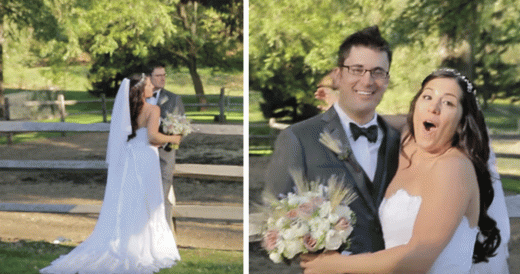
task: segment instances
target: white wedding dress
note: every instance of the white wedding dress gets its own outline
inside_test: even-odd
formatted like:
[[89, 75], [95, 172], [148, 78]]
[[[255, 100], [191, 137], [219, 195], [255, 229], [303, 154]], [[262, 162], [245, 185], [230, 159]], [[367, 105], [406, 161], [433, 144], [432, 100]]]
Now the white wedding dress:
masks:
[[[394, 195], [388, 198], [384, 198], [379, 208], [379, 215], [381, 222], [386, 249], [405, 244], [411, 239], [414, 225], [422, 200], [420, 196], [411, 196], [403, 189], [399, 189]], [[428, 273], [433, 274], [442, 274], [446, 273], [455, 274], [462, 273], [466, 274], [469, 273], [472, 265], [472, 259], [478, 227], [471, 228], [467, 218], [464, 216], [452, 238], [436, 260]]]
[[172, 266], [181, 259], [171, 230], [166, 222], [158, 152], [156, 147], [151, 146], [148, 141], [147, 128], [141, 128], [136, 131], [137, 136], [122, 145], [121, 154], [109, 170], [105, 195], [98, 221], [93, 232], [88, 238], [69, 253], [61, 256], [39, 272], [43, 273], [153, 273]]

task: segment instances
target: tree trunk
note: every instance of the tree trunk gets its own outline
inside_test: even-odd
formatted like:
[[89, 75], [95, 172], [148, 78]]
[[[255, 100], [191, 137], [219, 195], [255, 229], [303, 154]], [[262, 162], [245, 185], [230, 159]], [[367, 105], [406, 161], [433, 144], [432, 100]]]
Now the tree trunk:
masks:
[[475, 35], [479, 34], [478, 29], [477, 19], [478, 14], [477, 7], [478, 9], [477, 3], [474, 1], [471, 2], [472, 19], [470, 24], [471, 26], [469, 32], [469, 67], [468, 78], [472, 81], [476, 80], [475, 79], [475, 42], [476, 44]]
[[[195, 41], [197, 36], [198, 18], [197, 12], [198, 8], [198, 1], [187, 1], [185, 2], [181, 1], [177, 7], [178, 16], [181, 18], [183, 24], [183, 28], [190, 33], [191, 37], [187, 37], [187, 52], [186, 56], [180, 53], [178, 54], [188, 67], [192, 80], [197, 98], [198, 104], [207, 104], [207, 100], [205, 97], [203, 85], [200, 76], [197, 71], [197, 56], [198, 46]], [[208, 107], [199, 107], [199, 110], [203, 110]]]
[[2, 106], [1, 108], [0, 106], [0, 119], [3, 119], [5, 115], [4, 112], [4, 91], [3, 84], [4, 80], [3, 73], [3, 65], [4, 67], [3, 58], [3, 51], [4, 37], [4, 33], [3, 16], [0, 16], [0, 102]]
[[[189, 56], [187, 62], [187, 63], [194, 87], [197, 98], [199, 104], [206, 104], [207, 100], [204, 93], [204, 90], [202, 82], [200, 76], [197, 71], [196, 56]], [[199, 110], [203, 110], [207, 108], [205, 107], [200, 107]]]

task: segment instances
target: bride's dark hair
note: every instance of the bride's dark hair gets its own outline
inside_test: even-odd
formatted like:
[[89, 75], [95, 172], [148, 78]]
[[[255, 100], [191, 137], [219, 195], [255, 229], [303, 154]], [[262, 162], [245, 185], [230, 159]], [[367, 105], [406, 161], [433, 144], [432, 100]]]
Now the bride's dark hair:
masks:
[[129, 78], [130, 82], [129, 98], [130, 108], [130, 116], [131, 120], [132, 132], [128, 137], [128, 141], [136, 136], [137, 124], [137, 119], [139, 115], [144, 104], [143, 99], [144, 88], [146, 84], [146, 78], [145, 74], [134, 74]]
[[476, 238], [473, 257], [473, 263], [483, 262], [487, 262], [489, 257], [496, 256], [495, 252], [501, 242], [501, 238], [495, 221], [488, 214], [488, 210], [494, 198], [494, 192], [490, 173], [487, 164], [490, 155], [489, 138], [486, 127], [483, 114], [478, 105], [475, 95], [476, 91], [474, 87], [467, 78], [456, 71], [452, 69], [440, 69], [430, 74], [423, 80], [420, 91], [416, 95], [412, 101], [407, 119], [407, 125], [409, 130], [405, 135], [401, 143], [401, 149], [405, 143], [414, 138], [413, 116], [416, 103], [422, 92], [426, 84], [430, 81], [437, 78], [448, 78], [455, 79], [462, 91], [461, 105], [463, 106], [463, 112], [462, 117], [452, 141], [452, 146], [457, 148], [465, 154], [472, 162], [476, 173], [479, 187], [480, 197], [480, 212], [478, 224], [479, 228], [479, 232]]

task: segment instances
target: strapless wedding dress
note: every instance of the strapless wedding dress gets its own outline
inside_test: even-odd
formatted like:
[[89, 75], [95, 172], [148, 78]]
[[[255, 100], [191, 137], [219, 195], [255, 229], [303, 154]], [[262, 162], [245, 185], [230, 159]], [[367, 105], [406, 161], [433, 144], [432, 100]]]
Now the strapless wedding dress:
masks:
[[[392, 196], [383, 200], [379, 208], [379, 214], [381, 222], [385, 244], [385, 248], [390, 248], [408, 243], [411, 238], [415, 221], [422, 201], [421, 196], [410, 196], [404, 189], [400, 189]], [[476, 237], [478, 231], [477, 227], [471, 228], [467, 218], [463, 217], [462, 221], [456, 230], [452, 238], [436, 260], [428, 273], [433, 274], [443, 274], [448, 273], [452, 274], [465, 273], [469, 273], [472, 265], [472, 259]]]
[[40, 271], [42, 273], [151, 273], [157, 272], [162, 268], [168, 268], [174, 265], [180, 258], [173, 234], [166, 221], [158, 153], [157, 148], [150, 145], [148, 141], [147, 128], [141, 128], [136, 131], [136, 137], [127, 142], [121, 166], [109, 167], [105, 196], [100, 214], [93, 233], [83, 242], [69, 253], [62, 256]]

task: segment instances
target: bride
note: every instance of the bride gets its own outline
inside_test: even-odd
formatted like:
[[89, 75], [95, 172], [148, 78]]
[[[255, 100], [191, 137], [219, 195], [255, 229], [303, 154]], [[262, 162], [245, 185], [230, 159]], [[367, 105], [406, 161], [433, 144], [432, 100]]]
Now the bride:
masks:
[[169, 136], [159, 133], [160, 113], [159, 107], [146, 103], [145, 98], [153, 96], [153, 86], [149, 78], [142, 74], [123, 80], [116, 97], [113, 110], [107, 149], [108, 176], [104, 199], [98, 221], [91, 235], [67, 255], [62, 255], [49, 266], [39, 271], [43, 273], [151, 273], [173, 266], [180, 258], [172, 232], [164, 217], [165, 212], [157, 145], [170, 142], [178, 145], [181, 139], [179, 135]]
[[301, 264], [305, 274], [321, 273], [470, 273], [472, 263], [482, 262], [493, 256], [500, 243], [500, 236], [495, 221], [489, 217], [487, 211], [494, 197], [490, 174], [486, 164], [490, 153], [488, 144], [489, 140], [482, 113], [478, 107], [473, 86], [466, 77], [451, 69], [441, 69], [431, 74], [423, 81], [421, 89], [413, 100], [407, 122], [409, 131], [403, 136], [398, 170], [387, 190], [379, 211], [386, 249], [378, 252], [347, 256], [334, 252], [301, 255]]

